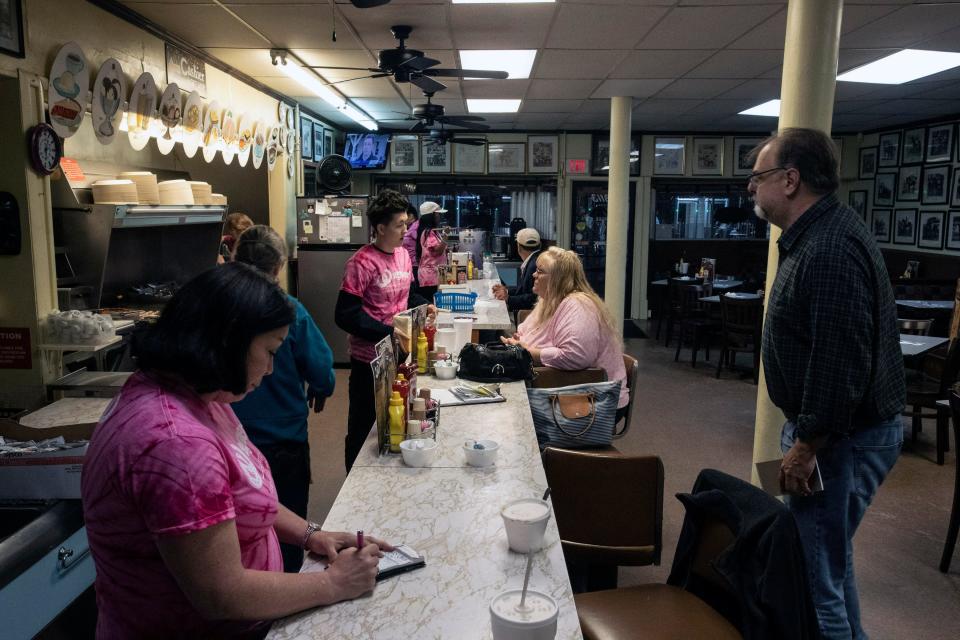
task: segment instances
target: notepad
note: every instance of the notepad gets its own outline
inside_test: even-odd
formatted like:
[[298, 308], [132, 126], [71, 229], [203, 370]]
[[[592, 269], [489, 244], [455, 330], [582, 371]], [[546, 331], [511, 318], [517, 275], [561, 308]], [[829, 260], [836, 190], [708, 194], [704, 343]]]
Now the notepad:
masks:
[[505, 402], [506, 400], [501, 394], [495, 394], [491, 396], [483, 396], [473, 392], [465, 393], [460, 389], [466, 389], [462, 387], [455, 387], [450, 389], [431, 389], [431, 398], [435, 400], [442, 406], [457, 406], [473, 404], [479, 404]]
[[412, 548], [406, 545], [398, 545], [393, 551], [384, 553], [383, 557], [379, 559], [377, 579], [375, 580], [379, 581], [397, 574], [413, 570], [425, 566], [425, 558], [418, 552]]

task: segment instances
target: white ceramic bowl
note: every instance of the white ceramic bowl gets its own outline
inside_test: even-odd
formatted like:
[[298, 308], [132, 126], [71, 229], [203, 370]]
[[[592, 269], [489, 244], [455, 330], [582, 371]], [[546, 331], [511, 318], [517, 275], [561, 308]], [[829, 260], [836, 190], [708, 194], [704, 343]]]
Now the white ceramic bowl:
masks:
[[[497, 456], [499, 445], [496, 441], [490, 440], [465, 441], [463, 448], [467, 463], [471, 466], [478, 467], [486, 467], [494, 464]], [[483, 445], [484, 449], [476, 449], [473, 445], [474, 442]]]
[[432, 439], [413, 439], [401, 441], [400, 446], [401, 452], [404, 463], [408, 466], [415, 467], [425, 467], [434, 461], [437, 455], [438, 449], [437, 442]]
[[455, 378], [458, 370], [457, 364], [449, 360], [445, 361], [436, 362], [434, 367], [435, 371], [435, 375], [438, 379], [449, 380]]

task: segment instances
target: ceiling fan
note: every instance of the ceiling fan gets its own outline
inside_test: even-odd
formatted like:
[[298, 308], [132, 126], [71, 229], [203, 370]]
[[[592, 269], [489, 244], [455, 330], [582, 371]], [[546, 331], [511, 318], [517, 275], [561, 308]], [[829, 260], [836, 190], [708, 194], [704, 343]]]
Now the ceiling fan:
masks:
[[456, 132], [447, 130], [441, 128], [437, 129], [431, 129], [427, 139], [440, 144], [450, 142], [454, 144], [459, 144], [471, 146], [481, 146], [486, 143], [486, 139], [481, 137], [456, 137]]
[[391, 120], [400, 122], [413, 121], [417, 122], [409, 130], [413, 132], [419, 132], [434, 129], [436, 125], [445, 126], [454, 126], [486, 131], [489, 127], [483, 123], [484, 118], [478, 116], [462, 115], [445, 115], [445, 110], [443, 105], [431, 103], [433, 92], [425, 92], [427, 103], [414, 105], [411, 114], [404, 114], [405, 118]]
[[404, 43], [414, 28], [407, 25], [396, 25], [391, 27], [391, 32], [399, 42], [399, 47], [379, 51], [377, 68], [338, 67], [324, 66], [312, 66], [308, 68], [319, 69], [348, 70], [365, 71], [371, 74], [330, 83], [337, 84], [362, 79], [385, 77], [392, 77], [397, 83], [410, 82], [425, 92], [434, 93], [447, 87], [432, 78], [437, 77], [492, 79], [507, 79], [508, 73], [503, 71], [436, 68], [441, 62], [425, 56], [422, 51], [407, 48]]

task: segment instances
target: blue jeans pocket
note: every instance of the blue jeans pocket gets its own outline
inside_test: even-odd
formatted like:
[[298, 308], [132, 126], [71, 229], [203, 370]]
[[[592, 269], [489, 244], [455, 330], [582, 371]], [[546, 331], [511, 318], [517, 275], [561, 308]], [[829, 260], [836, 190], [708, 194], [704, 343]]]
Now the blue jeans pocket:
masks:
[[878, 488], [898, 459], [901, 449], [902, 439], [893, 444], [861, 445], [853, 445], [852, 449], [853, 453], [855, 474], [855, 490], [858, 496], [870, 504]]

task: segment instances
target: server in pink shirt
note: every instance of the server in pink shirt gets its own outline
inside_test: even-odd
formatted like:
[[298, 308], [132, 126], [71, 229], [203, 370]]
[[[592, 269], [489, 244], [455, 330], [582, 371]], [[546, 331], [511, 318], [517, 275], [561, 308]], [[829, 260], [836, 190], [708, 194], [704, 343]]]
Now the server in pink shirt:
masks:
[[[99, 639], [262, 637], [269, 620], [305, 609], [356, 597], [373, 589], [381, 547], [390, 550], [390, 545], [368, 536], [369, 545], [357, 550], [355, 534], [326, 532], [280, 505], [266, 459], [249, 440], [229, 405], [245, 396], [272, 372], [272, 360], [296, 314], [278, 285], [248, 266], [236, 263], [210, 269], [184, 286], [167, 305], [158, 323], [135, 336], [134, 351], [140, 366], [113, 401], [92, 436], [81, 479], [85, 524], [95, 565]], [[279, 542], [292, 543], [332, 559], [329, 571], [303, 574], [283, 574]]]
[[393, 333], [392, 318], [399, 312], [429, 302], [415, 293], [409, 255], [402, 247], [406, 226], [408, 201], [394, 190], [384, 190], [371, 201], [367, 213], [374, 240], [356, 252], [347, 262], [335, 310], [335, 323], [349, 334], [351, 365], [347, 435], [345, 439], [345, 467], [349, 471], [376, 419], [373, 377], [370, 362], [375, 358], [375, 344]]
[[440, 214], [447, 212], [434, 203], [428, 202], [423, 205], [433, 205], [433, 211], [422, 214], [420, 219], [417, 250], [419, 293], [425, 299], [432, 300], [438, 289], [439, 283], [439, 268], [446, 265], [446, 252], [447, 246], [440, 229]]
[[418, 209], [411, 204], [408, 204], [407, 211], [407, 229], [402, 242], [402, 246], [407, 252], [410, 257], [412, 265], [415, 287], [417, 282], [417, 268], [418, 264], [416, 254], [419, 223], [419, 216]]
[[571, 370], [598, 367], [605, 369], [609, 381], [621, 380], [618, 419], [622, 418], [629, 400], [629, 391], [626, 385], [626, 372], [622, 355], [622, 343], [616, 331], [610, 311], [588, 283], [579, 257], [572, 251], [552, 247], [538, 255], [533, 280], [533, 290], [540, 298], [530, 316], [521, 324], [513, 338], [501, 338], [506, 344], [519, 344], [529, 351], [537, 363], [558, 369]]

